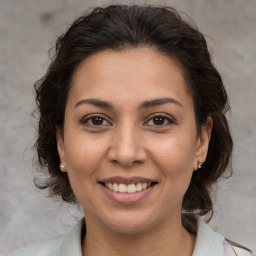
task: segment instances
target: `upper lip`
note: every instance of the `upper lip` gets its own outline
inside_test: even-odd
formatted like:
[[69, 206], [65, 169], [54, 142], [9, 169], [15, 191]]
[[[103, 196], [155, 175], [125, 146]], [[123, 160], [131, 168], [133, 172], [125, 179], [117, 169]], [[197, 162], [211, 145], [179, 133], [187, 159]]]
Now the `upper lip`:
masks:
[[116, 176], [114, 177], [109, 177], [98, 181], [101, 183], [111, 183], [124, 184], [128, 185], [129, 184], [146, 183], [155, 183], [158, 181], [143, 177], [130, 177], [128, 178], [124, 177]]

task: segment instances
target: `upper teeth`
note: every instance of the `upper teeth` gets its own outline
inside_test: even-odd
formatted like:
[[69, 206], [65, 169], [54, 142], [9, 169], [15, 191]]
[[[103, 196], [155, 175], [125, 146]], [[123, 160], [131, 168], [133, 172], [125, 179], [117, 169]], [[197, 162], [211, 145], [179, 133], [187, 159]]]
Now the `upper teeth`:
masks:
[[110, 183], [105, 183], [105, 186], [111, 190], [116, 191], [114, 192], [127, 193], [133, 193], [144, 190], [150, 186], [151, 184], [152, 183], [147, 183], [127, 184], [129, 185], [124, 184]]

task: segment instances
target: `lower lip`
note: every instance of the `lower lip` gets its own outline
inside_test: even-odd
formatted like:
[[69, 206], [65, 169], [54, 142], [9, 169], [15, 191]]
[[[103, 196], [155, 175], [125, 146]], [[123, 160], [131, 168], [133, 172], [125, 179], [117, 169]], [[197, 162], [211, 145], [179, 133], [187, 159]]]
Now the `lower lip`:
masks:
[[118, 203], [125, 204], [133, 204], [138, 202], [146, 198], [152, 191], [155, 186], [155, 185], [148, 188], [144, 190], [133, 193], [122, 193], [111, 190], [104, 186], [105, 185], [100, 184], [101, 187], [106, 196], [112, 200]]

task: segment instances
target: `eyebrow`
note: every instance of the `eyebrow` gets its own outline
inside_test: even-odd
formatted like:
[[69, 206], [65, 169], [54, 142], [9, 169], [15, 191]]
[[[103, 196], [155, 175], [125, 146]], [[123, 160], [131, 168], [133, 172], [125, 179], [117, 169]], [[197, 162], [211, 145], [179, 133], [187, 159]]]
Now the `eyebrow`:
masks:
[[[147, 101], [142, 102], [139, 107], [139, 109], [143, 109], [150, 108], [156, 106], [165, 105], [163, 104], [172, 103], [177, 105], [182, 108], [183, 108], [183, 105], [178, 101], [172, 98], [167, 97], [165, 98], [159, 98]], [[83, 104], [89, 104], [105, 109], [114, 109], [114, 105], [112, 103], [97, 99], [84, 99], [79, 101], [75, 104], [75, 108]]]
[[141, 109], [148, 108], [156, 106], [158, 106], [169, 103], [173, 103], [181, 107], [182, 109], [183, 107], [183, 105], [178, 101], [172, 98], [167, 97], [165, 98], [158, 98], [153, 100], [145, 101], [141, 104], [139, 108]]
[[112, 109], [115, 107], [110, 103], [102, 100], [96, 99], [84, 99], [79, 101], [75, 104], [75, 108], [83, 104], [90, 104], [95, 106], [98, 107], [106, 109]]

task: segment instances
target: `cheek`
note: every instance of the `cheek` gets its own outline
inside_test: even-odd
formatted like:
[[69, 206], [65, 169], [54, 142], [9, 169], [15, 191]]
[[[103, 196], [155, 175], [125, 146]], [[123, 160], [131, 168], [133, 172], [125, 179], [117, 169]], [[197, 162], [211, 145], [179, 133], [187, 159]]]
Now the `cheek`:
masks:
[[174, 188], [178, 191], [185, 192], [190, 182], [193, 171], [193, 167], [195, 154], [195, 144], [194, 139], [188, 136], [181, 136], [177, 134], [174, 136], [170, 135], [169, 137], [161, 140], [156, 140], [153, 145], [155, 146], [151, 148], [151, 159], [161, 172], [162, 177], [169, 185], [169, 189], [173, 190]]
[[[98, 140], [94, 137], [90, 136], [86, 136], [82, 133], [80, 134], [74, 135], [71, 137], [67, 136], [66, 141], [66, 145], [68, 145], [65, 152], [67, 167], [70, 173], [70, 178], [76, 178], [80, 179], [80, 177], [87, 177], [85, 176], [91, 177], [98, 168], [100, 166], [101, 162], [104, 158], [104, 154], [105, 150], [104, 145], [106, 145], [103, 139]], [[82, 180], [79, 181], [82, 182]]]
[[105, 150], [102, 146], [106, 144], [105, 142], [82, 135], [76, 136], [73, 134], [72, 138], [66, 137], [66, 142], [68, 146], [65, 153], [66, 157], [66, 161], [68, 174], [70, 182], [72, 189], [78, 200], [84, 207], [87, 205], [93, 206], [95, 198], [98, 194], [95, 194], [95, 186], [98, 177], [101, 164], [104, 158], [104, 154]]
[[190, 137], [183, 134], [182, 135], [174, 134], [170, 134], [165, 137], [161, 138], [162, 139], [157, 138], [153, 141], [151, 141], [151, 152], [155, 159], [159, 164], [163, 164], [172, 167], [177, 166], [189, 167], [190, 165], [193, 170], [193, 162], [195, 155], [195, 144], [194, 139], [190, 138]]

